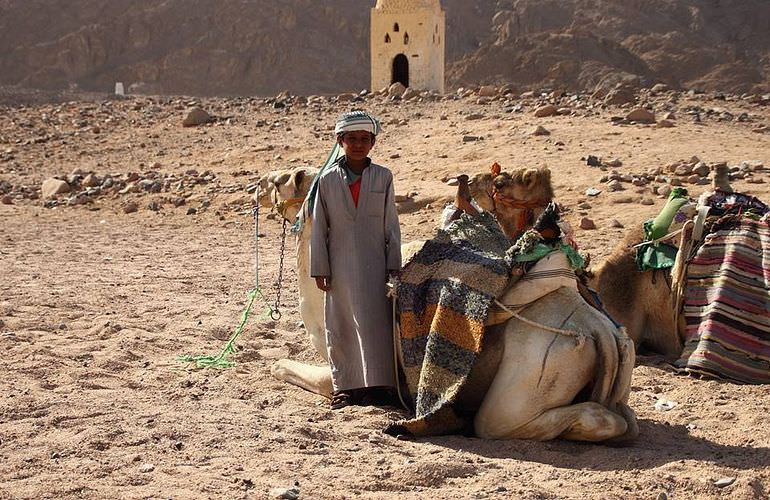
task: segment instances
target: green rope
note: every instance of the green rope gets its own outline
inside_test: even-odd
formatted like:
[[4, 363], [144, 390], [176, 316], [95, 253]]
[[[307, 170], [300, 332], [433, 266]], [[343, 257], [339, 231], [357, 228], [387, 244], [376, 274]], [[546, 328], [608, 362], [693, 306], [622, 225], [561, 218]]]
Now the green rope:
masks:
[[[216, 356], [208, 355], [200, 355], [196, 356], [188, 355], [183, 355], [177, 356], [177, 361], [185, 363], [194, 363], [199, 368], [211, 368], [224, 369], [233, 367], [237, 363], [227, 358], [236, 351], [235, 342], [243, 330], [249, 318], [252, 307], [257, 297], [267, 301], [259, 288], [249, 291], [247, 298], [247, 304], [241, 315], [240, 323], [228, 340], [224, 347]], [[272, 312], [271, 308], [267, 306], [266, 310], [261, 317], [269, 317]]]

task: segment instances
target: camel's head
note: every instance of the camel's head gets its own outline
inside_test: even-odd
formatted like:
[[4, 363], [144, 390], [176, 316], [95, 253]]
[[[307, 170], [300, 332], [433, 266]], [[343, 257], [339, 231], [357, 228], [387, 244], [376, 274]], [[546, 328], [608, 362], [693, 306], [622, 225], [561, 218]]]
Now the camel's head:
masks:
[[277, 208], [283, 217], [293, 221], [299, 211], [302, 202], [309, 191], [313, 180], [318, 170], [310, 167], [299, 167], [291, 170], [284, 170], [272, 171], [260, 178], [257, 191], [254, 196], [254, 200], [262, 207], [271, 208]]
[[494, 210], [506, 235], [511, 239], [515, 239], [527, 229], [531, 227], [534, 222], [552, 200], [554, 196], [551, 181], [551, 173], [548, 168], [539, 168], [519, 169], [510, 173], [502, 172], [492, 179]]

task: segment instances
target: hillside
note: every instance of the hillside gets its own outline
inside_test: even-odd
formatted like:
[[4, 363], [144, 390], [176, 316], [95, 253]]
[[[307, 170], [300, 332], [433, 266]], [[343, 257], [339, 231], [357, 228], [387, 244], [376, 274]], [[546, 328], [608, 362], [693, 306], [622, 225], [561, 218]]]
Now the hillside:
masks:
[[[84, 91], [108, 91], [116, 81], [125, 81], [135, 92], [207, 95], [270, 95], [286, 90], [296, 94], [340, 93], [369, 87], [369, 12], [374, 0], [333, 0], [322, 3], [305, 0], [270, 1], [259, 0], [0, 0], [0, 85], [56, 90], [75, 86]], [[673, 87], [736, 92], [767, 91], [770, 72], [770, 2], [764, 0], [484, 0], [475, 2], [444, 0], [443, 5], [447, 13], [447, 75], [449, 88], [487, 83], [512, 83], [523, 90], [544, 87], [591, 89], [624, 81], [643, 86], [663, 81]]]

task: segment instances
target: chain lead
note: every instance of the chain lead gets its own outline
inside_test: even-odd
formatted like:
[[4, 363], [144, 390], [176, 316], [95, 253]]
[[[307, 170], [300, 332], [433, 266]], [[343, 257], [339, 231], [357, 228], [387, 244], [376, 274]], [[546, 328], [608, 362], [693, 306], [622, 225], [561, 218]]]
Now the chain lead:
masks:
[[285, 249], [285, 245], [287, 230], [287, 220], [284, 216], [283, 221], [283, 227], [279, 259], [279, 269], [277, 281], [277, 291], [275, 305], [271, 314], [271, 318], [277, 321], [281, 318], [280, 303], [282, 288]]

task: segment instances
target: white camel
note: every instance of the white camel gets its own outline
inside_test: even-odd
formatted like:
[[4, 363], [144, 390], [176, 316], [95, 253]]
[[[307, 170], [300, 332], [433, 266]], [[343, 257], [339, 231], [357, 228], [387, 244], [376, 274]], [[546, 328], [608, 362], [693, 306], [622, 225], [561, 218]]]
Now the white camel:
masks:
[[[475, 413], [474, 428], [479, 437], [493, 439], [525, 439], [546, 440], [558, 437], [582, 441], [631, 440], [639, 434], [635, 415], [627, 404], [635, 355], [633, 343], [604, 316], [586, 303], [575, 289], [561, 288], [537, 301], [502, 324], [487, 328], [484, 348], [458, 400], [462, 407]], [[309, 274], [309, 243], [312, 221], [308, 217], [297, 238], [297, 268], [299, 275], [300, 313], [313, 345], [324, 360], [328, 360], [325, 341], [323, 296]], [[282, 216], [292, 221], [300, 211], [299, 201], [308, 191], [313, 173], [301, 168], [286, 172], [271, 172], [260, 181], [261, 188], [257, 201], [264, 206], [277, 206]], [[271, 370], [274, 377], [328, 398], [332, 395], [331, 371], [328, 366], [316, 366], [285, 359], [277, 361]], [[404, 260], [422, 246], [422, 241], [402, 246]], [[513, 177], [534, 183], [538, 175]]]

